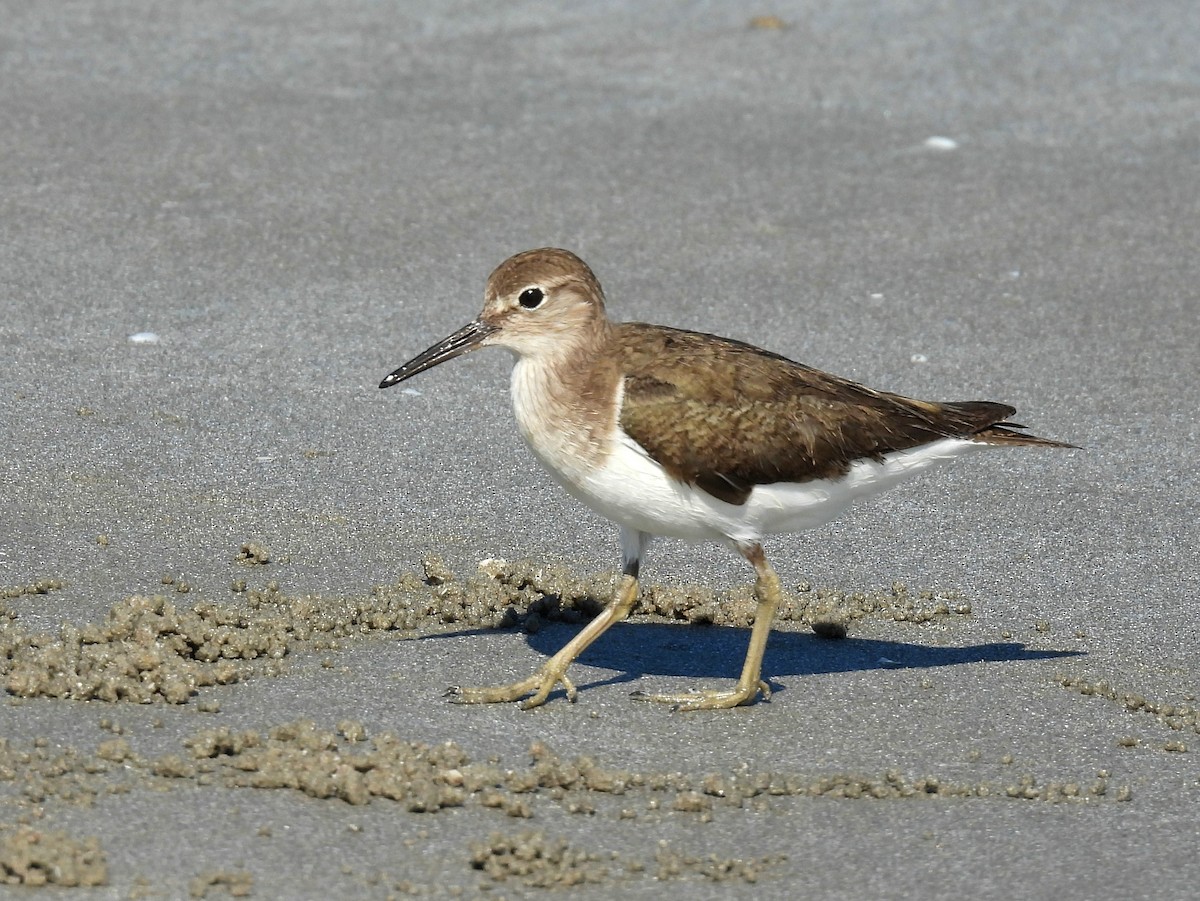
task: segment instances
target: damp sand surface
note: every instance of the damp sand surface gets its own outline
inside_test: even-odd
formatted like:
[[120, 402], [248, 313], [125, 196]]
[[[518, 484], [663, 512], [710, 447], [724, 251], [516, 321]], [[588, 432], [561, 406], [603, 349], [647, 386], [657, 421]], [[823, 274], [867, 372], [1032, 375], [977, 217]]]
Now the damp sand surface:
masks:
[[[812, 705], [789, 686], [766, 704], [717, 716], [672, 713], [586, 682], [574, 706], [557, 693], [543, 711], [518, 712], [513, 705], [467, 708], [441, 699], [444, 666], [487, 679], [489, 654], [477, 653], [482, 638], [509, 657], [551, 632], [565, 637], [599, 612], [617, 580], [614, 574], [583, 577], [564, 566], [489, 560], [461, 578], [438, 557], [427, 557], [419, 569], [358, 596], [295, 594], [265, 575], [254, 588], [243, 575], [211, 593], [201, 581], [168, 574], [157, 580], [158, 593], [124, 597], [97, 623], [63, 624], [57, 633], [26, 633], [14, 606], [69, 587], [53, 578], [6, 589], [0, 667], [11, 713], [71, 718], [71, 745], [53, 733], [0, 739], [1, 874], [10, 885], [130, 885], [149, 896], [170, 897], [186, 874], [189, 894], [252, 894], [256, 883], [244, 853], [223, 856], [223, 830], [202, 836], [183, 873], [166, 878], [146, 855], [123, 853], [123, 866], [110, 861], [112, 834], [95, 826], [115, 804], [146, 805], [184, 817], [199, 802], [235, 813], [249, 845], [271, 847], [288, 834], [277, 808], [298, 805], [303, 820], [341, 822], [356, 845], [373, 846], [352, 810], [369, 808], [396, 849], [391, 857], [378, 846], [322, 876], [342, 893], [472, 896], [479, 891], [577, 889], [640, 891], [665, 884], [783, 886], [805, 870], [793, 847], [772, 838], [789, 816], [818, 816], [830, 806], [867, 807], [904, 820], [909, 803], [960, 811], [1087, 810], [1134, 805], [1148, 778], [1125, 753], [1143, 745], [1120, 728], [1102, 740], [1103, 753], [1031, 754], [1003, 735], [938, 739], [952, 759], [894, 751], [882, 740], [843, 755], [858, 766], [761, 755], [760, 732], [774, 745], [775, 711]], [[848, 670], [866, 653], [875, 676], [896, 675], [905, 703], [923, 707], [948, 694], [946, 680], [925, 641], [962, 662], [1057, 660], [1070, 667], [1076, 654], [1008, 642], [971, 645], [972, 605], [957, 592], [911, 589], [902, 584], [852, 593], [801, 583], [787, 587], [776, 638], [803, 646], [809, 672]], [[744, 639], [755, 604], [749, 587], [720, 593], [700, 586], [649, 586], [630, 620], [577, 668], [589, 673], [611, 654], [637, 659], [638, 631], [678, 660], [676, 681], [720, 678], [694, 671], [684, 660], [714, 637]], [[1143, 729], [1161, 733], [1157, 760], [1178, 759], [1200, 727], [1191, 703], [1167, 703], [1059, 671], [1055, 701], [1063, 705], [1106, 703], [1140, 715]], [[671, 746], [632, 748], [610, 732], [622, 722], [664, 734], [723, 735], [725, 747], [708, 753]], [[302, 695], [316, 681], [326, 685], [313, 704], [327, 719], [286, 719], [254, 696]], [[442, 663], [434, 672], [427, 654], [387, 676], [396, 697], [383, 706], [365, 681], [379, 681], [373, 657], [393, 668], [406, 651], [437, 646]], [[447, 845], [436, 866], [409, 859], [423, 841]], [[865, 637], [896, 629], [915, 640], [910, 644]], [[74, 834], [42, 825], [61, 821], [94, 823]], [[266, 792], [276, 813], [252, 814]], [[330, 717], [329, 712], [365, 709], [375, 715]], [[485, 734], [498, 727], [510, 733], [499, 744]], [[755, 842], [730, 841], [748, 828]]]
[[[1199, 257], [1195, 252], [1196, 4], [965, 3], [823, 4], [431, 4], [213, 0], [200, 4], [6, 3], [0, 19], [0, 853], [0, 898], [660, 898], [1181, 899], [1200, 885], [1194, 830], [1200, 794], [1195, 610], [1200, 484], [1195, 477]], [[615, 530], [553, 485], [524, 448], [505, 395], [512, 361], [485, 350], [382, 393], [379, 378], [476, 315], [486, 272], [513, 252], [551, 244], [580, 252], [604, 283], [613, 316], [725, 334], [877, 388], [935, 400], [977, 398], [1012, 403], [1032, 431], [1083, 446], [1064, 453], [980, 453], [863, 505], [827, 527], [766, 544], [788, 599], [764, 656], [771, 700], [738, 710], [680, 715], [629, 695], [731, 685], [744, 658], [752, 606], [746, 562], [722, 549], [657, 542], [643, 564], [643, 603], [572, 666], [577, 703], [556, 692], [540, 709], [449, 704], [446, 687], [521, 680], [570, 639], [608, 598], [618, 554]]]

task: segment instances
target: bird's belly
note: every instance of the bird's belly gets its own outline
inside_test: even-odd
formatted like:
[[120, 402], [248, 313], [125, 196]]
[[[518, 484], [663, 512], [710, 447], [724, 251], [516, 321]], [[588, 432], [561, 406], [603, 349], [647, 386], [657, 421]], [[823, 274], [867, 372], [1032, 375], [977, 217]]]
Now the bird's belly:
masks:
[[722, 503], [696, 488], [674, 480], [631, 439], [618, 429], [610, 451], [600, 466], [576, 473], [573, 479], [559, 479], [568, 491], [600, 514], [630, 528], [651, 534], [694, 541], [719, 540], [727, 537], [721, 523], [721, 517], [710, 506]]
[[784, 482], [756, 486], [744, 505], [733, 505], [720, 500], [698, 488], [672, 479], [638, 444], [618, 429], [609, 453], [599, 465], [576, 465], [568, 458], [547, 459], [546, 448], [533, 447], [536, 455], [567, 491], [600, 514], [627, 527], [651, 534], [693, 541], [717, 540], [738, 543], [755, 542], [768, 534], [798, 531], [819, 526], [836, 518], [857, 500], [876, 495], [934, 464], [945, 462], [980, 444], [961, 439], [943, 439], [924, 446], [887, 455], [882, 461], [861, 460], [854, 464], [846, 475], [837, 479], [818, 479], [800, 483]]

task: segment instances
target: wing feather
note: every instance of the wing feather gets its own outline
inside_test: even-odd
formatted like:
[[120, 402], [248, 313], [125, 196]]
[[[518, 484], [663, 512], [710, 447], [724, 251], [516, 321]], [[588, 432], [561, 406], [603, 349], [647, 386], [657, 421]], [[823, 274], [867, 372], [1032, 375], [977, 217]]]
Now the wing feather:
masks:
[[[613, 345], [620, 350], [619, 366], [625, 374], [620, 426], [673, 476], [732, 504], [743, 504], [755, 485], [838, 477], [858, 459], [879, 459], [888, 452], [911, 448], [944, 437], [971, 437], [1001, 423], [1016, 411], [1007, 405], [982, 401], [931, 403], [873, 390], [731, 339], [637, 323], [619, 324]], [[1004, 444], [1023, 437], [1004, 431]]]

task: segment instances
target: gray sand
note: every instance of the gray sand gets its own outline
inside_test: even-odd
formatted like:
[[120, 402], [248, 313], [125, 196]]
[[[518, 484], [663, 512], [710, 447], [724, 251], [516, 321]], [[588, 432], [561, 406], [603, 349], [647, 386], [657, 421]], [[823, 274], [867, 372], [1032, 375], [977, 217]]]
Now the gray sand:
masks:
[[[694, 897], [1179, 898], [1195, 890], [1200, 715], [1196, 599], [1200, 194], [1200, 12], [1195, 5], [865, 3], [512, 5], [317, 3], [0, 4], [0, 679], [0, 895], [26, 897], [16, 883], [97, 884], [87, 898], [520, 896], [571, 889], [582, 897]], [[747, 637], [749, 567], [728, 551], [660, 542], [643, 565], [644, 605], [576, 664], [577, 704], [556, 695], [539, 710], [448, 705], [445, 686], [519, 679], [565, 642], [606, 597], [618, 555], [615, 529], [556, 489], [521, 443], [508, 408], [506, 355], [485, 352], [380, 393], [380, 377], [476, 314], [486, 273], [510, 253], [547, 243], [576, 250], [600, 275], [614, 315], [730, 335], [881, 388], [927, 398], [1007, 400], [1034, 432], [1084, 445], [1081, 451], [995, 450], [901, 488], [823, 529], [767, 544], [791, 604], [765, 655], [771, 702], [727, 712], [678, 715], [628, 694], [718, 684], [737, 676]]]

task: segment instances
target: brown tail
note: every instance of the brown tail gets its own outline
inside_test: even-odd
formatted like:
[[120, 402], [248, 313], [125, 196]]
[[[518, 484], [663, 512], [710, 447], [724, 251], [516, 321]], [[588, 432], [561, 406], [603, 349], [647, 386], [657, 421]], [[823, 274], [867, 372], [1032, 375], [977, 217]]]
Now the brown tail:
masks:
[[1007, 405], [982, 401], [966, 401], [940, 405], [943, 411], [951, 415], [962, 430], [959, 434], [974, 441], [991, 445], [1035, 446], [1065, 448], [1077, 448], [1076, 445], [1040, 437], [1022, 432], [1026, 427], [1018, 423], [1007, 421], [1007, 417], [1015, 413], [1015, 408]]
[[1001, 422], [977, 432], [971, 436], [971, 440], [990, 445], [1035, 446], [1074, 449], [1078, 449], [1077, 445], [1041, 437], [1017, 431], [1026, 428], [1020, 424], [1009, 422]]

